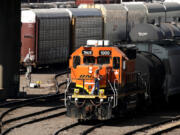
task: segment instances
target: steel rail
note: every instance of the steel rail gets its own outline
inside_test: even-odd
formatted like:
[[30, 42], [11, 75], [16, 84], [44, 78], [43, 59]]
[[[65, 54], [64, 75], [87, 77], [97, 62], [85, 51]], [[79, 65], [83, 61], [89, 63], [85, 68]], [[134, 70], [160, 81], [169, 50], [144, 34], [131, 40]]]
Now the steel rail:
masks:
[[2, 133], [1, 134], [1, 135], [5, 135], [11, 131], [16, 128], [19, 128], [29, 124], [31, 124], [42, 121], [53, 118], [61, 116], [66, 114], [66, 112], [62, 112], [60, 113], [54, 114], [49, 116], [40, 118], [38, 119], [30, 120], [30, 121], [19, 124], [7, 129]]
[[101, 123], [99, 123], [90, 128], [89, 128], [81, 133], [81, 135], [86, 135], [90, 133], [97, 128], [99, 128], [103, 126], [104, 124], [105, 126], [106, 121], [105, 123], [103, 122]]
[[[52, 94], [46, 95], [41, 96], [28, 99], [26, 99], [22, 101], [17, 101], [5, 103], [0, 104], [0, 108], [6, 107], [9, 106], [13, 106], [28, 103], [26, 102], [30, 102], [34, 100], [42, 99], [47, 98], [52, 96], [56, 96], [57, 95], [57, 97], [59, 93], [55, 93], [57, 94]], [[64, 71], [55, 75], [54, 79], [56, 84], [56, 90], [58, 86], [58, 88], [67, 83], [67, 81], [61, 82], [63, 83], [58, 83], [57, 79], [58, 77], [68, 73], [71, 71], [68, 70]]]
[[[4, 107], [10, 105], [14, 105], [18, 104], [18, 105], [11, 108], [4, 112], [0, 115], [0, 133], [2, 133], [2, 129], [4, 122], [2, 122], [3, 119], [8, 113], [13, 111], [19, 108], [24, 107], [26, 106], [34, 103], [41, 99], [41, 100], [44, 99], [50, 99], [52, 98], [53, 100], [57, 98], [61, 99], [64, 98], [64, 93], [58, 94], [60, 93], [55, 93], [57, 94], [53, 94], [42, 96], [37, 97], [29, 99], [28, 99], [21, 101], [13, 102], [4, 104], [0, 106], [0, 107]], [[60, 73], [56, 75], [54, 76], [56, 77], [54, 77], [57, 82], [59, 81], [57, 81], [57, 77], [58, 77], [67, 73], [68, 72], [70, 71], [66, 71], [61, 73]], [[58, 84], [58, 88], [67, 83], [65, 80], [64, 82], [63, 82], [59, 84]], [[9, 123], [11, 121], [10, 119]], [[20, 120], [20, 117], [19, 118]], [[7, 121], [6, 122], [7, 124]]]
[[[138, 132], [144, 132], [153, 128], [158, 127], [162, 125], [164, 125], [173, 121], [175, 121], [180, 120], [180, 116], [177, 116], [177, 117], [162, 121], [155, 123], [154, 124], [143, 127], [129, 132], [124, 135], [132, 135], [137, 133]], [[170, 128], [169, 130], [171, 130]]]
[[6, 120], [7, 121], [2, 122], [2, 125], [5, 126], [5, 125], [10, 123], [16, 121], [27, 118], [42, 114], [56, 110], [63, 108], [64, 108], [64, 105], [59, 106], [55, 107], [54, 107], [47, 109], [37, 112], [25, 115], [21, 116]]
[[61, 132], [69, 129], [77, 126], [81, 124], [78, 122], [76, 123], [75, 123], [60, 129], [53, 134], [53, 135], [57, 135]]

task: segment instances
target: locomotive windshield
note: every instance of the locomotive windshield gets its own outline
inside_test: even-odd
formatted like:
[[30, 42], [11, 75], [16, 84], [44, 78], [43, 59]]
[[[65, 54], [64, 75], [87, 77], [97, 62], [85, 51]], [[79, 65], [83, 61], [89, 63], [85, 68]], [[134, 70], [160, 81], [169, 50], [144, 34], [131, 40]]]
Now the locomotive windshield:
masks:
[[[97, 57], [91, 56], [84, 56], [83, 61], [84, 64], [102, 64], [100, 65], [105, 64], [109, 64], [110, 62], [110, 57], [106, 56], [101, 56]], [[97, 63], [96, 61], [97, 58]]]
[[110, 57], [104, 56], [99, 56], [97, 59], [97, 64], [109, 64], [110, 62]]
[[84, 64], [94, 64], [95, 62], [95, 57], [93, 56], [84, 56], [83, 60]]

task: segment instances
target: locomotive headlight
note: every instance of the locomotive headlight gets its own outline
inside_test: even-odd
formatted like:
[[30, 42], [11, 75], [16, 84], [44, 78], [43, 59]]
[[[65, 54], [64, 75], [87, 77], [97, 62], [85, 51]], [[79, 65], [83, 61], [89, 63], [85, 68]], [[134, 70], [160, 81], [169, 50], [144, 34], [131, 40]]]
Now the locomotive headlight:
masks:
[[102, 99], [100, 99], [101, 104], [104, 100]]
[[99, 91], [99, 95], [102, 96], [104, 96], [104, 89], [100, 89]]
[[74, 89], [74, 94], [77, 95], [79, 94], [79, 89]]

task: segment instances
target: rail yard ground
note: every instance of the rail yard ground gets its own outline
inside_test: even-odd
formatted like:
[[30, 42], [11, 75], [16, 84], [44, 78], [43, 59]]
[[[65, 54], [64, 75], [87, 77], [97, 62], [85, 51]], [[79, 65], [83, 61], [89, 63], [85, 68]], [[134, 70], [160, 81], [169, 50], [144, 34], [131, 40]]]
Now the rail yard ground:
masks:
[[[121, 135], [125, 134], [130, 131], [138, 129], [163, 120], [170, 119], [174, 117], [179, 116], [179, 113], [177, 113], [177, 110], [169, 110], [171, 111], [163, 110], [165, 111], [151, 112], [152, 113], [137, 114], [134, 116], [120, 118], [115, 122], [110, 124], [106, 124], [101, 127], [97, 128], [96, 128], [89, 134], [92, 135], [110, 135], [108, 134], [117, 135]], [[35, 123], [26, 125], [22, 127], [18, 128], [15, 129], [10, 132], [9, 135], [25, 135], [23, 134], [30, 135], [52, 135], [58, 130], [78, 122], [76, 120], [72, 119], [69, 118], [64, 115], [63, 115], [61, 116], [60, 116], [41, 121], [39, 121]], [[50, 104], [51, 103], [42, 105], [44, 104], [34, 106], [30, 106], [19, 109], [9, 114], [7, 118], [5, 118], [5, 120], [30, 113], [35, 112], [52, 107], [58, 105], [58, 103], [54, 103]], [[92, 122], [89, 124], [80, 124], [82, 125], [77, 124], [77, 126], [72, 127], [59, 133], [61, 135], [78, 135], [82, 133], [84, 131], [101, 122]], [[29, 118], [25, 119], [15, 122], [12, 123], [6, 127], [4, 128], [8, 128], [17, 124], [26, 122], [33, 119], [39, 119], [43, 117], [54, 115], [65, 111], [65, 109], [58, 109], [58, 110]], [[178, 135], [178, 130], [176, 130], [172, 132], [169, 134], [173, 133]], [[137, 135], [145, 134], [147, 133], [139, 132], [138, 131]]]
[[[110, 121], [103, 121], [105, 122], [97, 121], [92, 121], [84, 123], [78, 123], [78, 121], [74, 119], [69, 118], [63, 113], [67, 110], [65, 108], [61, 108], [43, 113], [38, 115], [33, 115], [33, 116], [18, 120], [8, 124], [2, 129], [5, 130], [10, 127], [24, 123], [27, 123], [22, 126], [15, 128], [8, 133], [8, 135], [56, 135], [74, 135], [85, 134], [88, 129], [90, 130], [90, 135], [110, 135], [108, 134], [117, 135], [124, 135], [141, 128], [146, 127], [158, 122], [168, 120], [180, 116], [180, 108], [176, 107], [169, 107], [164, 109], [164, 108], [156, 110], [150, 109], [143, 112], [133, 113], [127, 116], [121, 117], [117, 119]], [[56, 92], [55, 88], [54, 75], [59, 72], [49, 72], [48, 70], [41, 73], [32, 73], [32, 80], [33, 82], [37, 81], [41, 81], [41, 88], [31, 89], [25, 87], [24, 92], [26, 93], [24, 98], [37, 95], [38, 96]], [[55, 107], [62, 106], [63, 104], [63, 100], [58, 100], [56, 101], [50, 101], [44, 102], [42, 101], [38, 103], [23, 107], [9, 113], [3, 120], [4, 121], [17, 117], [37, 112]], [[155, 128], [150, 131], [143, 131], [139, 130], [139, 131], [132, 133], [138, 135], [150, 134], [154, 133], [158, 129], [165, 128], [161, 126], [159, 127]], [[22, 87], [28, 84], [23, 73], [21, 76], [21, 83], [20, 87], [22, 93], [23, 91]], [[167, 133], [164, 133], [165, 135], [176, 134], [178, 135], [180, 130], [178, 128]], [[58, 80], [61, 81], [67, 77], [64, 75]], [[8, 108], [1, 108], [1, 113]], [[28, 122], [34, 120], [36, 121], [28, 124]], [[60, 91], [63, 92], [63, 87]], [[173, 125], [173, 120], [172, 123]]]

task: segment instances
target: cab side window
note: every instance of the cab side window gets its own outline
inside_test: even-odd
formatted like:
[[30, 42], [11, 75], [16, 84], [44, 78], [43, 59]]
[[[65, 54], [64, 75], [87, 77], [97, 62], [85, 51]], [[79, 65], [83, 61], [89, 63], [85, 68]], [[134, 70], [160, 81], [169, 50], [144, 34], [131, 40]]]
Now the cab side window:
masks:
[[115, 69], [119, 69], [120, 67], [120, 57], [113, 57], [113, 68]]
[[73, 68], [76, 68], [79, 64], [80, 66], [80, 56], [74, 56], [73, 59]]

